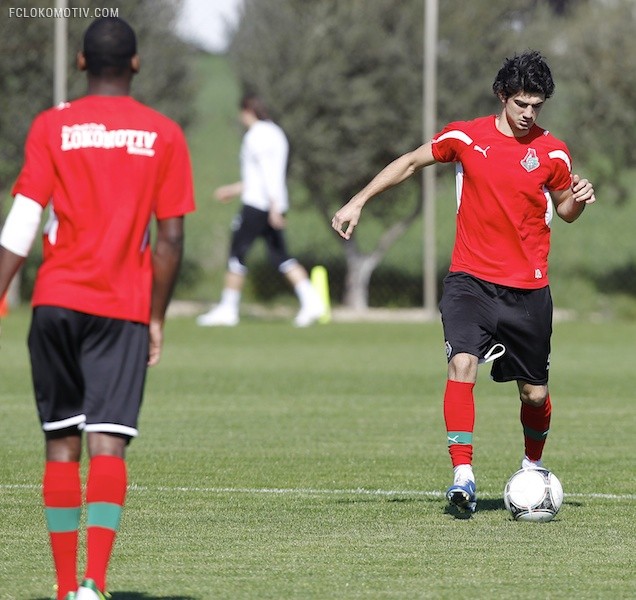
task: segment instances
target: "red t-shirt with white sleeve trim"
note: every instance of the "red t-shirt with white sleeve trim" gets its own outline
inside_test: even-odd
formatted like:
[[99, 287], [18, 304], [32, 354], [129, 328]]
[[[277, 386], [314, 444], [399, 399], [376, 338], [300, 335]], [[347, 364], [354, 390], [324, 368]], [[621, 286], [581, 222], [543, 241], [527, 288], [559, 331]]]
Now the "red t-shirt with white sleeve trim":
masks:
[[20, 193], [44, 206], [50, 205], [49, 219], [44, 228], [43, 261], [37, 275], [32, 301], [33, 306], [53, 305], [100, 316], [149, 323], [152, 280], [150, 227], [153, 216], [158, 220], [182, 216], [195, 209], [190, 158], [184, 134], [175, 122], [128, 96], [86, 96], [40, 113], [34, 121], [26, 141], [24, 166], [13, 188], [13, 195]]
[[450, 267], [451, 272], [464, 272], [491, 283], [522, 289], [537, 289], [548, 285], [548, 257], [550, 245], [550, 224], [553, 214], [553, 206], [548, 192], [567, 189], [571, 184], [571, 158], [566, 144], [535, 124], [526, 136], [519, 138], [506, 136], [497, 129], [495, 115], [468, 121], [450, 123], [432, 139], [433, 156], [439, 162], [456, 162], [457, 213], [456, 222], [456, 237]]

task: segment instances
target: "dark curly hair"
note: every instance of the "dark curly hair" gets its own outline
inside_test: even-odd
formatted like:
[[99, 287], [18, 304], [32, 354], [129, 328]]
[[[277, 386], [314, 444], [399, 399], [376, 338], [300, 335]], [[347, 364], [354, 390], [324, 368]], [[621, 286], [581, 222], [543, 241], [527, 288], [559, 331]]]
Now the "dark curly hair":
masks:
[[529, 50], [510, 58], [506, 58], [493, 83], [493, 92], [505, 100], [518, 93], [523, 92], [531, 94], [543, 94], [546, 100], [552, 96], [555, 86], [550, 69], [544, 57], [537, 50]]

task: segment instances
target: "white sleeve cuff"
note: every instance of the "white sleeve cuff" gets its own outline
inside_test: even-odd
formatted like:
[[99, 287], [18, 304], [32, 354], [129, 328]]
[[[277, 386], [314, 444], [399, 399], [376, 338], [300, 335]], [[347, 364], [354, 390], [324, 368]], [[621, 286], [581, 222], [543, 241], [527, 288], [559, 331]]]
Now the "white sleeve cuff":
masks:
[[21, 194], [16, 194], [12, 207], [5, 221], [0, 237], [0, 245], [16, 255], [24, 257], [28, 255], [39, 228], [43, 207], [35, 201]]

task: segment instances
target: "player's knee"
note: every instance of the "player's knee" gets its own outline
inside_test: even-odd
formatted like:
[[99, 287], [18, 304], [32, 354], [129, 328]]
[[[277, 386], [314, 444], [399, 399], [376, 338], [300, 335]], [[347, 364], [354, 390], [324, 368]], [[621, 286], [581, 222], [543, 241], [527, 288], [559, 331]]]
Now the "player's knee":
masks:
[[543, 406], [546, 401], [548, 394], [548, 390], [546, 386], [523, 386], [520, 391], [520, 400], [526, 404], [535, 407]]
[[248, 270], [243, 261], [240, 257], [234, 255], [229, 258], [227, 267], [229, 272], [234, 274], [241, 275], [246, 275]]
[[449, 362], [448, 369], [448, 378], [455, 381], [468, 382], [473, 382], [476, 380], [478, 364], [477, 357], [466, 353], [460, 353], [453, 356]]
[[293, 258], [285, 259], [283, 260], [279, 258], [272, 259], [277, 265], [278, 271], [284, 275], [292, 271], [296, 268], [298, 264], [297, 260]]

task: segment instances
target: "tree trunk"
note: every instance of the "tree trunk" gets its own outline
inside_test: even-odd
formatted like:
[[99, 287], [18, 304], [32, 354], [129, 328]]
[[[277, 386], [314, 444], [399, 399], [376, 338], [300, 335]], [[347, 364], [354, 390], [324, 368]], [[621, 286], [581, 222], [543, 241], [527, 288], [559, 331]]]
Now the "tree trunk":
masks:
[[345, 245], [345, 251], [347, 267], [345, 282], [344, 305], [351, 309], [360, 310], [364, 310], [368, 308], [369, 285], [371, 276], [379, 262], [378, 257], [376, 253], [368, 254], [361, 254], [353, 243], [350, 242]]
[[343, 302], [346, 307], [358, 310], [368, 309], [369, 283], [374, 270], [378, 266], [394, 243], [403, 235], [421, 211], [421, 203], [416, 203], [411, 214], [392, 224], [382, 235], [371, 253], [365, 254], [360, 252], [354, 238], [344, 243], [347, 268], [345, 279], [345, 288]]

